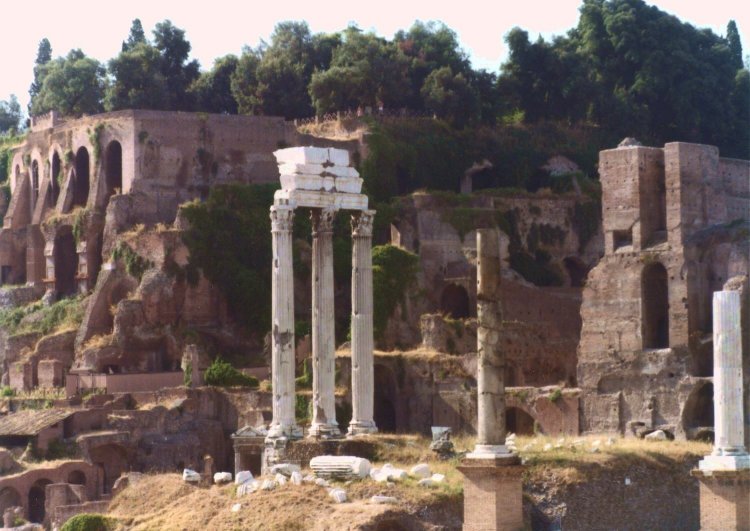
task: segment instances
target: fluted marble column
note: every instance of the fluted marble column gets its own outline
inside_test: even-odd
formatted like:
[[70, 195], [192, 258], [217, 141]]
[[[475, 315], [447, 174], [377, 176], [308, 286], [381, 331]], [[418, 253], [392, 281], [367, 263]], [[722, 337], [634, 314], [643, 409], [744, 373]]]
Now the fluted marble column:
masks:
[[493, 229], [482, 229], [477, 231], [477, 253], [478, 257], [477, 274], [478, 345], [478, 366], [477, 370], [478, 406], [477, 440], [474, 451], [466, 457], [471, 458], [492, 458], [509, 454], [505, 444], [506, 431], [504, 381], [505, 355], [500, 346], [501, 313], [499, 292], [500, 284], [500, 260], [499, 239], [497, 231]]
[[372, 227], [375, 211], [369, 210], [352, 215], [352, 233], [353, 245], [351, 343], [352, 405], [353, 410], [348, 435], [352, 436], [378, 432], [374, 420], [373, 310], [372, 275]]
[[310, 437], [335, 437], [341, 434], [336, 420], [335, 403], [335, 333], [333, 247], [332, 240], [335, 211], [331, 209], [315, 209], [311, 211], [312, 227], [312, 342], [313, 372], [313, 416], [309, 433]]
[[714, 418], [715, 442], [712, 454], [699, 463], [699, 469], [723, 470], [728, 469], [733, 470], [750, 468], [750, 458], [744, 445], [742, 346], [741, 333], [741, 300], [739, 291], [720, 291], [713, 294], [714, 399]]
[[272, 226], [272, 251], [273, 255], [272, 272], [272, 384], [273, 390], [272, 412], [273, 418], [267, 437], [272, 439], [281, 437], [298, 438], [302, 435], [295, 419], [295, 356], [293, 266], [292, 247], [292, 232], [294, 213], [293, 207], [283, 205], [273, 205], [270, 211]]

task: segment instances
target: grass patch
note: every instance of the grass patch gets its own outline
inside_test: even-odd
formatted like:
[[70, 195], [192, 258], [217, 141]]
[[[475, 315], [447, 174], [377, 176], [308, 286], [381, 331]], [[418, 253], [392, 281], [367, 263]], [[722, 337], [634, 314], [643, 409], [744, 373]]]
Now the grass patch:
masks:
[[83, 319], [86, 297], [80, 296], [63, 299], [49, 306], [45, 306], [40, 300], [27, 305], [13, 308], [0, 309], [0, 327], [6, 330], [9, 335], [15, 335], [27, 333], [39, 333], [43, 335], [47, 335], [65, 330], [78, 329]]

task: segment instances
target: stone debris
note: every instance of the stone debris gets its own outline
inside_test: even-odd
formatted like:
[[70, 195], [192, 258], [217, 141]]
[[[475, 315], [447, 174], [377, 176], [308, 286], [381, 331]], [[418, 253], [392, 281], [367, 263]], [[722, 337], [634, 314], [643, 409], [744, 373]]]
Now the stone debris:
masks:
[[522, 451], [526, 452], [531, 450], [534, 446], [532, 443], [529, 443], [523, 446]]
[[183, 481], [191, 483], [198, 483], [202, 480], [200, 474], [193, 470], [185, 468], [183, 471], [182, 477]]
[[551, 451], [552, 449], [553, 448], [551, 443], [548, 443], [544, 445], [543, 450], [545, 452]]
[[238, 486], [236, 491], [237, 497], [246, 496], [244, 495], [250, 494], [256, 491], [261, 487], [261, 483], [254, 479], [252, 479], [245, 482]]
[[252, 472], [248, 471], [241, 471], [239, 472], [238, 472], [235, 478], [235, 484], [240, 485], [241, 485], [249, 481], [254, 479], [253, 476]]
[[432, 441], [429, 449], [436, 453], [439, 459], [446, 460], [455, 456], [455, 448], [452, 441], [450, 439], [451, 431], [451, 427], [432, 426]]
[[599, 447], [601, 444], [601, 440], [597, 439], [592, 442], [592, 447], [595, 448]]
[[302, 475], [300, 471], [293, 471], [290, 477], [291, 482], [296, 486], [298, 486], [302, 485], [303, 479]]
[[303, 482], [306, 483], [315, 483], [317, 478], [312, 474], [306, 474], [302, 479]]
[[418, 486], [430, 488], [436, 486], [435, 482], [430, 478], [424, 478], [426, 479], [422, 479], [418, 482]]
[[269, 479], [265, 479], [261, 485], [260, 488], [262, 490], [269, 491], [273, 490], [277, 487], [276, 481]]
[[269, 472], [274, 475], [277, 474], [281, 474], [287, 477], [291, 477], [292, 473], [295, 471], [300, 472], [301, 468], [299, 465], [291, 463], [279, 463], [272, 466]]
[[239, 512], [241, 509], [242, 505], [239, 503], [234, 503], [231, 508], [231, 512]]
[[322, 478], [318, 478], [314, 481], [316, 485], [323, 487], [327, 487], [329, 486], [329, 482], [326, 480]]
[[398, 481], [402, 481], [408, 478], [408, 475], [406, 471], [402, 469], [394, 468], [390, 463], [386, 463], [383, 467], [379, 469], [375, 468], [370, 471], [370, 477], [377, 482]]
[[613, 446], [615, 443], [615, 439], [611, 437], [609, 437], [606, 442], [606, 445], [609, 446]]
[[310, 467], [316, 476], [326, 478], [348, 479], [357, 478], [359, 479], [367, 477], [370, 473], [371, 469], [371, 463], [366, 459], [353, 456], [338, 456], [326, 455], [314, 457], [310, 462]]
[[644, 437], [645, 440], [652, 441], [664, 441], [668, 440], [668, 438], [666, 434], [663, 430], [657, 430], [653, 432], [648, 434]]
[[432, 474], [428, 465], [424, 463], [420, 463], [412, 467], [409, 472], [410, 476], [418, 478], [427, 478]]
[[347, 496], [346, 492], [342, 489], [334, 488], [328, 494], [333, 498], [336, 503], [342, 503], [347, 501]]
[[282, 486], [286, 485], [287, 481], [287, 477], [280, 473], [277, 473], [274, 478], [275, 482], [280, 486]]
[[432, 475], [430, 479], [436, 483], [440, 483], [444, 482], [445, 479], [445, 475], [438, 473], [436, 473]]
[[218, 472], [213, 475], [213, 480], [215, 484], [226, 484], [232, 482], [232, 474], [228, 472]]
[[394, 497], [379, 495], [375, 495], [370, 498], [370, 503], [377, 504], [395, 504], [399, 501]]

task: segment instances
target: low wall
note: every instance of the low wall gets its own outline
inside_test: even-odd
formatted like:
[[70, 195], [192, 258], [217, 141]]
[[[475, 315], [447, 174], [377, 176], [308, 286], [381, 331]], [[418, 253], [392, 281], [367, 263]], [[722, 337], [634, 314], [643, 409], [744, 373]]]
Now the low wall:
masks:
[[148, 391], [180, 386], [184, 384], [184, 374], [181, 370], [172, 372], [116, 374], [68, 374], [66, 384], [66, 393], [69, 398], [86, 390], [97, 389], [102, 389], [109, 393], [122, 393]]

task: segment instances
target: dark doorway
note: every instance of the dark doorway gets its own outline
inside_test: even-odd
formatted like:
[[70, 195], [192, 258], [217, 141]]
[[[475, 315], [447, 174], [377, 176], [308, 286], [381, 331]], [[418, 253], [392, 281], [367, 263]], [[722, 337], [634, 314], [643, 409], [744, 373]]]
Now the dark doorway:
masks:
[[80, 147], [75, 156], [75, 177], [73, 185], [73, 206], [85, 207], [88, 201], [90, 168], [89, 153], [85, 147]]
[[530, 436], [534, 436], [534, 418], [520, 408], [511, 407], [506, 410], [506, 429], [507, 433], [514, 433], [518, 435]]
[[86, 485], [86, 476], [81, 470], [75, 470], [70, 472], [67, 479], [67, 483], [77, 485]]
[[566, 257], [563, 262], [569, 277], [571, 287], [583, 287], [588, 273], [588, 269], [584, 263], [579, 259], [575, 257]]
[[39, 167], [38, 163], [35, 159], [32, 163], [32, 197], [31, 204], [32, 214], [35, 207], [36, 203], [39, 193]]
[[668, 282], [667, 271], [661, 263], [652, 263], [645, 267], [642, 274], [642, 332], [643, 348], [669, 348], [669, 315]]
[[52, 159], [52, 165], [50, 189], [50, 202], [52, 207], [56, 206], [59, 197], [61, 176], [62, 176], [61, 165], [61, 161], [59, 155], [55, 152]]
[[74, 236], [70, 227], [63, 227], [55, 238], [53, 254], [55, 271], [55, 287], [58, 297], [60, 298], [72, 295], [76, 293], [76, 276], [78, 265], [78, 258]]
[[470, 314], [469, 296], [465, 288], [455, 284], [449, 284], [444, 290], [441, 299], [441, 311], [445, 314], [455, 319], [462, 318], [468, 318]]
[[396, 386], [395, 377], [391, 369], [383, 365], [374, 365], [374, 382], [375, 386], [374, 399], [374, 420], [377, 427], [380, 432], [390, 432], [392, 433], [397, 431], [397, 424], [395, 404], [396, 402]]
[[111, 141], [106, 148], [106, 173], [107, 195], [107, 199], [117, 192], [122, 193], [122, 149], [120, 143], [116, 141]]
[[[702, 382], [697, 384], [689, 396], [684, 407], [683, 414], [683, 426], [688, 437], [693, 439], [703, 434], [702, 438], [706, 438], [705, 433], [714, 428], [714, 410], [713, 397], [714, 391], [712, 382]], [[699, 428], [707, 428], [702, 430]]]
[[103, 489], [105, 494], [110, 492], [115, 482], [125, 470], [127, 472], [127, 462], [125, 449], [121, 446], [116, 444], [107, 444], [90, 450], [91, 461], [103, 471]]
[[45, 518], [46, 486], [52, 483], [50, 480], [45, 479], [41, 479], [34, 484], [29, 491], [28, 509], [29, 513], [29, 520], [33, 523], [43, 523]]

